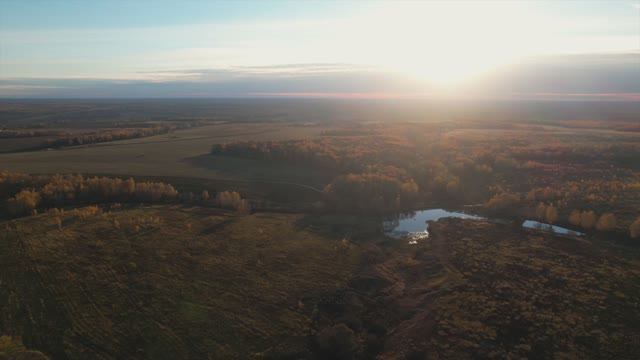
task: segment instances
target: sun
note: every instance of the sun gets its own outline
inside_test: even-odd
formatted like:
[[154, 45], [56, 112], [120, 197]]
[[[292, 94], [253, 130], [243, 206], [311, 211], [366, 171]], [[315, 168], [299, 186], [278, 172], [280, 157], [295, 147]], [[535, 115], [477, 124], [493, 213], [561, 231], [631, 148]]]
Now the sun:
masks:
[[374, 41], [363, 44], [372, 48], [361, 51], [372, 58], [367, 60], [374, 64], [398, 72], [405, 73], [436, 86], [445, 87], [455, 86], [470, 80], [492, 69], [514, 61], [527, 52], [527, 42], [530, 37], [529, 26], [522, 23], [524, 9], [518, 3], [504, 2], [495, 3], [477, 2], [456, 2], [418, 2], [404, 3], [390, 2], [370, 13], [363, 20], [361, 26], [367, 30], [367, 36]]

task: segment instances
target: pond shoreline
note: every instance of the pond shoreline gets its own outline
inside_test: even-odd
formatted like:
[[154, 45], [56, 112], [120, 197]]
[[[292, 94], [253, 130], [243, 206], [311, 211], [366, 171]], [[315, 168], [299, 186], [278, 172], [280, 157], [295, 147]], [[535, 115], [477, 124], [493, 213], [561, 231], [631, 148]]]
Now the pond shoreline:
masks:
[[[541, 222], [530, 219], [508, 219], [496, 217], [495, 218], [481, 214], [473, 214], [465, 211], [447, 210], [443, 208], [431, 208], [415, 211], [409, 214], [400, 214], [397, 219], [390, 219], [384, 220], [382, 224], [385, 235], [392, 238], [397, 239], [409, 240], [409, 244], [415, 244], [420, 240], [425, 239], [429, 237], [429, 223], [433, 221], [437, 221], [444, 218], [455, 218], [469, 220], [477, 220], [486, 221], [499, 224], [519, 223], [519, 227], [523, 229], [543, 232], [566, 237], [581, 237], [586, 235], [584, 233], [560, 226]], [[465, 206], [463, 207], [474, 207], [474, 205]]]

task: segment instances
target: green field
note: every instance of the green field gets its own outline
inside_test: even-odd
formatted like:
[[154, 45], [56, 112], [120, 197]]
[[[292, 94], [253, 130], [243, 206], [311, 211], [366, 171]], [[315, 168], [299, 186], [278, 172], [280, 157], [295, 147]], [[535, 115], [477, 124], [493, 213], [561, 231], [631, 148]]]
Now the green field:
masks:
[[58, 149], [0, 154], [0, 169], [35, 174], [52, 174], [77, 173], [99, 175], [138, 176], [165, 179], [169, 178], [172, 183], [188, 182], [187, 188], [198, 193], [207, 187], [210, 191], [227, 190], [236, 190], [263, 198], [287, 202], [303, 200], [309, 196], [317, 200], [318, 194], [331, 178], [320, 169], [310, 167], [293, 167], [287, 164], [277, 164], [247, 159], [229, 158], [209, 155], [211, 144], [243, 140], [261, 141], [295, 139], [317, 136], [324, 128], [319, 126], [301, 126], [277, 124], [241, 124], [221, 124], [176, 131], [165, 135]]

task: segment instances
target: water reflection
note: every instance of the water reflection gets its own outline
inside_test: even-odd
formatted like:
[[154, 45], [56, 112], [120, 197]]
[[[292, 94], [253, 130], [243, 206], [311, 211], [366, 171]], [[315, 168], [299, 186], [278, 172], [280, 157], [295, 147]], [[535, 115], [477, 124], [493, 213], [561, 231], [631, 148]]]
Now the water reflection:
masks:
[[[416, 244], [423, 239], [428, 238], [429, 234], [429, 221], [437, 221], [442, 218], [455, 218], [475, 220], [488, 220], [492, 222], [505, 224], [510, 222], [504, 219], [492, 219], [470, 214], [437, 208], [438, 209], [428, 209], [400, 215], [392, 219], [383, 222], [383, 227], [386, 235], [393, 238], [408, 240], [409, 244]], [[532, 220], [527, 220], [522, 223], [523, 228], [538, 230], [566, 236], [582, 236], [585, 234], [559, 226], [543, 223]]]
[[582, 236], [585, 234], [580, 232], [575, 231], [559, 226], [543, 223], [537, 221], [531, 220], [527, 220], [523, 222], [522, 227], [530, 229], [533, 229], [562, 235], [575, 236]]
[[477, 220], [484, 219], [483, 217], [468, 214], [460, 212], [450, 211], [439, 208], [437, 209], [430, 209], [417, 211], [409, 214], [403, 214], [394, 219], [388, 220], [383, 223], [385, 234], [391, 237], [401, 239], [408, 239], [410, 244], [416, 244], [419, 240], [429, 237], [428, 227], [428, 221], [437, 221], [442, 218], [450, 218], [473, 219]]

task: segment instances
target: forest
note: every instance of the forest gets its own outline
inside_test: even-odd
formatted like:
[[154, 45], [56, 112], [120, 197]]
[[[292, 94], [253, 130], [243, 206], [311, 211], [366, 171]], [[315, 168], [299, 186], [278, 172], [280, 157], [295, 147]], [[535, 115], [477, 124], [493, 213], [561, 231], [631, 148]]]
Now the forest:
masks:
[[[323, 133], [320, 138], [277, 142], [233, 142], [213, 145], [211, 153], [218, 156], [251, 158], [265, 161], [289, 163], [293, 165], [312, 164], [332, 174], [335, 178], [325, 189], [328, 203], [338, 209], [360, 212], [396, 212], [431, 203], [453, 206], [482, 203], [485, 211], [496, 214], [507, 214], [538, 218], [547, 222], [568, 224], [583, 230], [615, 231], [637, 237], [635, 230], [639, 221], [635, 212], [640, 204], [640, 173], [636, 159], [640, 158], [640, 144], [634, 139], [620, 139], [596, 138], [586, 145], [582, 139], [568, 139], [546, 130], [534, 139], [527, 135], [532, 125], [524, 124], [510, 125], [508, 132], [498, 132], [490, 129], [500, 124], [483, 123], [483, 128], [452, 131], [439, 125], [423, 124], [370, 125], [364, 132], [358, 127]], [[447, 124], [448, 127], [464, 127], [465, 124]]]

